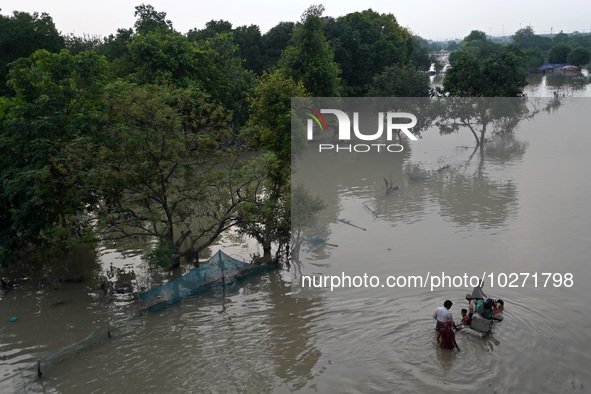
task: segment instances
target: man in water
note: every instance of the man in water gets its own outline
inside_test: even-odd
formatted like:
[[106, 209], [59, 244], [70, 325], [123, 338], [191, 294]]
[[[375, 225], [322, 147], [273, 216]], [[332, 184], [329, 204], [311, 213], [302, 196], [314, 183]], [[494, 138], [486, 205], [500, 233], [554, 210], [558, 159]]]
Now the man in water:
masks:
[[435, 329], [438, 331], [443, 328], [444, 324], [448, 320], [452, 322], [452, 326], [455, 326], [455, 323], [453, 321], [452, 312], [451, 314], [450, 309], [453, 304], [451, 300], [446, 300], [442, 307], [437, 307], [432, 317], [437, 321]]

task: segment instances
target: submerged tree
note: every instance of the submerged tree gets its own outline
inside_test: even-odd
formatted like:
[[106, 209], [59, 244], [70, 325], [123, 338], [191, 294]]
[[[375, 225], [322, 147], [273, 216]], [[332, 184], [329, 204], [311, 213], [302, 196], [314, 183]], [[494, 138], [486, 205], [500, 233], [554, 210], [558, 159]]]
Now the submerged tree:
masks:
[[322, 199], [318, 196], [313, 195], [307, 188], [300, 184], [293, 188], [291, 199], [292, 205], [291, 229], [292, 227], [291, 242], [292, 257], [297, 260], [299, 250], [303, 241], [303, 235], [305, 230], [316, 226], [317, 222], [317, 214], [327, 206]]
[[159, 263], [171, 263], [177, 267], [182, 256], [197, 263], [199, 252], [213, 243], [218, 235], [235, 223], [237, 207], [245, 200], [241, 192], [249, 181], [248, 174], [232, 151], [220, 149], [227, 134], [228, 115], [222, 108], [207, 102], [199, 91], [168, 86], [147, 85], [140, 87], [118, 82], [107, 89], [105, 118], [108, 143], [97, 152], [95, 165], [104, 181], [101, 190], [102, 198], [99, 213], [99, 222], [107, 237], [112, 239], [139, 236], [154, 237], [158, 242], [156, 251], [150, 256], [160, 258]]
[[509, 134], [513, 132], [521, 120], [533, 116], [536, 112], [529, 110], [526, 97], [512, 98], [504, 98], [454, 97], [440, 99], [439, 104], [432, 107], [439, 117], [435, 123], [439, 128], [441, 134], [449, 134], [457, 132], [463, 128], [468, 129], [472, 134], [478, 147], [482, 149], [487, 140], [487, 134]]
[[291, 186], [290, 179], [292, 154], [296, 154], [305, 136], [302, 128], [302, 133], [292, 132], [291, 97], [302, 97], [308, 95], [302, 83], [297, 83], [278, 72], [271, 74], [263, 73], [250, 99], [251, 107], [251, 116], [249, 120], [250, 132], [248, 139], [254, 147], [263, 149], [266, 153], [261, 158], [260, 165], [264, 167], [265, 178], [256, 183], [246, 204], [242, 206], [238, 227], [240, 232], [253, 237], [260, 243], [263, 249], [263, 260], [268, 263], [273, 259], [271, 254], [273, 243], [278, 245], [276, 256], [289, 245], [291, 222], [291, 204], [290, 200]]

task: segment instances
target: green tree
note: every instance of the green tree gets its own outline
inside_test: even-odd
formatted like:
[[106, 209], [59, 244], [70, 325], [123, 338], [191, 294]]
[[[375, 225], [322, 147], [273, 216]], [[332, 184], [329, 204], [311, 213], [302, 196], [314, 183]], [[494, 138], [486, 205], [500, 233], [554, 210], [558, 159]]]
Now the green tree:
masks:
[[263, 60], [263, 70], [266, 71], [276, 66], [283, 52], [292, 42], [291, 38], [295, 25], [293, 22], [281, 22], [275, 26], [262, 36]]
[[224, 34], [232, 32], [232, 26], [231, 22], [223, 20], [212, 20], [207, 22], [205, 28], [200, 30], [198, 29], [191, 29], [187, 34], [187, 38], [191, 41], [202, 41], [213, 38], [219, 34]]
[[264, 52], [262, 36], [259, 27], [255, 25], [248, 26], [239, 26], [233, 30], [234, 40], [238, 48], [238, 54], [240, 58], [244, 60], [244, 67], [249, 70], [251, 70], [258, 75], [262, 73], [264, 65]]
[[220, 73], [224, 81], [228, 84], [229, 88], [226, 96], [220, 95], [220, 99], [226, 108], [232, 111], [233, 117], [233, 124], [237, 128], [245, 124], [248, 118], [248, 107], [247, 96], [253, 88], [255, 83], [255, 76], [253, 71], [244, 68], [245, 61], [239, 57], [238, 49], [238, 45], [235, 43], [233, 33], [223, 33], [215, 36], [199, 43], [198, 44], [204, 52], [209, 54], [209, 58]]
[[571, 46], [566, 43], [559, 43], [552, 46], [548, 55], [548, 62], [553, 63], [566, 63], [567, 61], [568, 55], [571, 51]]
[[434, 63], [434, 68], [436, 73], [438, 73], [442, 72], [444, 68], [444, 64], [443, 64], [438, 60], [437, 59]]
[[447, 44], [447, 45], [446, 49], [451, 52], [456, 51], [460, 49], [460, 44], [455, 41], [449, 41]]
[[257, 84], [252, 94], [249, 98], [251, 115], [248, 122], [250, 130], [249, 140], [253, 143], [253, 147], [260, 148], [273, 153], [280, 161], [279, 173], [274, 177], [277, 183], [283, 183], [287, 180], [290, 169], [288, 168], [291, 161], [292, 154], [298, 154], [306, 138], [303, 129], [301, 134], [292, 134], [291, 111], [291, 97], [306, 97], [310, 95], [306, 90], [302, 82], [296, 82], [292, 78], [284, 76], [281, 72], [276, 71], [272, 73], [264, 73], [258, 79]]
[[464, 39], [461, 45], [462, 51], [469, 53], [481, 60], [487, 57], [502, 51], [501, 45], [494, 43], [486, 37], [485, 33], [481, 31], [475, 30], [468, 35]]
[[427, 41], [418, 36], [410, 35], [409, 40], [409, 45], [412, 51], [411, 54], [411, 62], [414, 67], [418, 70], [424, 71], [428, 71], [431, 65], [431, 62], [429, 56], [430, 49]]
[[[234, 41], [238, 47], [237, 50], [237, 56], [244, 61], [244, 67], [258, 74], [262, 73], [264, 62], [262, 37], [259, 27], [255, 25], [245, 26], [234, 28], [230, 22], [223, 20], [213, 20], [206, 23], [206, 28], [201, 30], [195, 29], [190, 30], [187, 34], [187, 38], [191, 41], [201, 41], [212, 40], [218, 35], [226, 35], [231, 33]], [[286, 44], [281, 50], [285, 48]]]
[[471, 44], [475, 44], [477, 42], [485, 42], [489, 41], [485, 33], [481, 31], [477, 30], [472, 30], [469, 34], [469, 35], [465, 37], [462, 43], [463, 47], [467, 46]]
[[217, 55], [213, 49], [195, 42], [191, 42], [184, 36], [175, 32], [161, 29], [153, 32], [149, 31], [144, 34], [137, 34], [133, 36], [129, 48], [134, 73], [130, 79], [140, 84], [153, 84], [159, 82], [169, 83], [181, 87], [187, 87], [191, 86], [209, 94], [213, 100], [226, 104], [230, 104], [232, 87], [230, 81], [224, 73], [222, 64], [216, 65], [213, 60]]
[[97, 35], [93, 35], [83, 34], [83, 36], [77, 36], [73, 34], [69, 34], [64, 37], [65, 43], [65, 48], [69, 50], [72, 55], [76, 55], [82, 52], [87, 51], [95, 51], [102, 45], [103, 41], [101, 37]]
[[27, 58], [20, 58], [13, 63], [9, 75], [8, 86], [15, 91], [15, 96], [5, 104], [0, 142], [1, 158], [0, 216], [4, 225], [0, 230], [0, 238], [5, 257], [32, 245], [49, 254], [56, 251], [63, 252], [79, 240], [87, 240], [92, 232], [88, 211], [97, 204], [97, 196], [94, 189], [96, 179], [89, 159], [93, 153], [91, 147], [96, 145], [93, 141], [100, 138], [99, 130], [102, 123], [97, 115], [101, 107], [101, 89], [108, 77], [107, 61], [92, 52], [83, 52], [73, 57], [67, 50], [52, 54], [44, 50], [38, 50]]
[[562, 43], [567, 43], [569, 40], [569, 36], [565, 33], [562, 31], [561, 31], [553, 37], [553, 41], [555, 44]]
[[527, 49], [523, 52], [528, 69], [540, 67], [544, 62], [544, 57], [541, 49], [536, 47], [537, 48], [533, 48]]
[[487, 135], [510, 134], [522, 119], [533, 116], [526, 104], [526, 97], [507, 99], [476, 97], [454, 97], [452, 98], [445, 98], [439, 107], [432, 107], [439, 117], [435, 123], [442, 135], [455, 133], [462, 129], [468, 129], [475, 139], [476, 147], [482, 150], [487, 140]]
[[516, 31], [512, 38], [513, 43], [525, 49], [532, 48], [536, 47], [535, 34], [531, 26], [527, 26], [517, 31]]
[[103, 43], [96, 50], [98, 54], [105, 56], [110, 63], [110, 67], [112, 72], [116, 77], [125, 78], [134, 72], [133, 65], [129, 48], [133, 34], [133, 29], [118, 29], [116, 35], [112, 34], [103, 39]]
[[460, 51], [453, 52], [449, 58], [450, 67], [447, 71], [443, 83], [444, 90], [452, 96], [473, 97], [514, 97], [522, 95], [523, 89], [527, 85], [525, 61], [522, 54], [513, 47], [502, 47], [493, 43], [488, 43], [485, 49], [481, 47], [474, 50], [470, 46], [466, 46]]
[[431, 52], [435, 52], [443, 50], [443, 44], [440, 42], [431, 42], [429, 45], [429, 49]]
[[568, 42], [571, 46], [572, 48], [583, 47], [591, 50], [591, 35], [575, 35], [570, 37]]
[[303, 238], [304, 231], [315, 226], [317, 222], [317, 214], [327, 206], [320, 197], [314, 195], [302, 185], [298, 185], [293, 189], [291, 198], [292, 214], [292, 219], [291, 226], [292, 230], [291, 241], [292, 258], [297, 261]]
[[112, 62], [125, 57], [129, 57], [129, 51], [128, 47], [131, 41], [131, 37], [134, 35], [133, 29], [129, 28], [130, 29], [117, 29], [116, 35], [111, 34], [107, 37], [103, 39], [103, 44], [97, 49], [97, 53], [105, 56], [108, 61]]
[[519, 30], [512, 36], [512, 40], [514, 44], [524, 49], [530, 49], [537, 48], [543, 51], [549, 50], [552, 45], [552, 39], [548, 37], [543, 37], [535, 34], [533, 28], [530, 26], [528, 26]]
[[429, 78], [424, 72], [418, 71], [409, 66], [405, 67], [395, 65], [386, 68], [381, 74], [375, 76], [368, 92], [368, 96], [377, 97], [428, 97], [430, 89]]
[[104, 181], [101, 186], [102, 198], [98, 218], [103, 237], [110, 239], [144, 236], [154, 237], [158, 242], [155, 251], [148, 256], [161, 259], [153, 263], [178, 266], [182, 257], [197, 264], [199, 253], [214, 242], [220, 233], [234, 225], [238, 207], [243, 201], [241, 191], [248, 182], [249, 172], [244, 170], [240, 161], [228, 150], [221, 150], [220, 146], [228, 136], [227, 125], [230, 117], [220, 106], [209, 104], [200, 91], [166, 85], [145, 85], [141, 87], [125, 83], [117, 83], [107, 88], [105, 97], [106, 107], [104, 112], [108, 141], [97, 151], [95, 165]]
[[300, 23], [294, 29], [292, 38], [293, 44], [286, 48], [280, 61], [280, 69], [285, 75], [303, 83], [306, 89], [314, 96], [325, 97], [339, 96], [341, 92], [339, 73], [339, 68], [334, 61], [334, 55], [323, 33], [324, 22], [321, 18], [324, 7], [320, 6], [312, 6], [304, 12]]
[[15, 11], [12, 16], [8, 16], [0, 15], [0, 95], [8, 95], [10, 92], [6, 84], [9, 68], [9, 64], [19, 58], [29, 56], [38, 49], [45, 49], [50, 52], [58, 52], [64, 48], [64, 39], [57, 30], [51, 17], [45, 13], [40, 14], [36, 13], [31, 14], [24, 12], [19, 12]]
[[591, 52], [589, 49], [581, 47], [574, 48], [568, 55], [567, 58], [568, 63], [578, 66], [582, 66], [588, 64], [591, 59]]
[[393, 14], [380, 14], [370, 9], [360, 12], [354, 12], [338, 18], [325, 18], [324, 31], [335, 55], [335, 61], [341, 69], [345, 96], [359, 96], [365, 94], [374, 76], [382, 72], [385, 67], [393, 65], [407, 65], [412, 59], [415, 67], [424, 68], [429, 58], [425, 58], [426, 50], [418, 47], [423, 44], [419, 37], [411, 38], [408, 31], [400, 26]]
[[251, 116], [249, 120], [250, 134], [249, 139], [254, 145], [261, 148], [266, 153], [262, 156], [260, 165], [264, 167], [265, 177], [255, 184], [251, 190], [248, 202], [242, 206], [238, 227], [241, 233], [246, 234], [256, 239], [263, 248], [263, 261], [268, 262], [272, 261], [272, 247], [274, 243], [278, 245], [276, 256], [289, 245], [291, 234], [291, 201], [290, 166], [292, 154], [297, 154], [304, 145], [305, 131], [303, 127], [292, 130], [292, 118], [291, 97], [303, 97], [308, 95], [302, 83], [294, 80], [277, 71], [271, 74], [263, 73], [250, 99], [251, 107]]
[[142, 4], [135, 7], [135, 11], [134, 15], [137, 19], [134, 25], [136, 32], [143, 34], [160, 30], [171, 31], [173, 30], [172, 22], [166, 19], [166, 12], [157, 12], [152, 5], [146, 5]]

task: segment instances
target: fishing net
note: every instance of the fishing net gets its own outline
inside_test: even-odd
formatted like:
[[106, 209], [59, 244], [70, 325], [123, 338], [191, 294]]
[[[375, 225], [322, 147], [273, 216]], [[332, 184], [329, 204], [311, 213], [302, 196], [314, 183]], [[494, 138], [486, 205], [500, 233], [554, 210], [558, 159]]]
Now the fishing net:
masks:
[[208, 260], [200, 264], [200, 266], [184, 275], [169, 282], [161, 286], [139, 294], [139, 298], [143, 306], [151, 311], [156, 311], [171, 305], [186, 297], [193, 295], [217, 285], [228, 284], [239, 279], [275, 268], [277, 265], [260, 265], [250, 264], [233, 258], [227, 255], [220, 250]]
[[52, 351], [38, 358], [36, 362], [27, 365], [0, 379], [0, 392], [5, 392], [2, 390], [9, 387], [4, 385], [12, 380], [31, 372], [36, 371], [37, 376], [41, 377], [43, 374], [42, 370], [48, 363], [60, 360], [100, 342], [112, 337], [111, 336], [111, 328], [109, 322], [105, 321], [99, 325], [86, 337], [79, 341]]

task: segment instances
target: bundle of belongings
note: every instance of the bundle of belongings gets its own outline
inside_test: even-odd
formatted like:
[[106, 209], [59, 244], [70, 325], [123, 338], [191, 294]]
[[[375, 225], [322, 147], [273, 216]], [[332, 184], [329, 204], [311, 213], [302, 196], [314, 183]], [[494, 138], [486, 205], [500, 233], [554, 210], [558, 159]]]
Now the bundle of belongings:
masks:
[[501, 299], [487, 297], [482, 290], [482, 282], [480, 282], [479, 286], [476, 286], [471, 294], [467, 294], [466, 297], [469, 303], [469, 316], [471, 320], [470, 327], [476, 331], [485, 332], [491, 332], [493, 321], [497, 320], [499, 321], [503, 319], [502, 313], [504, 308], [504, 301]]

